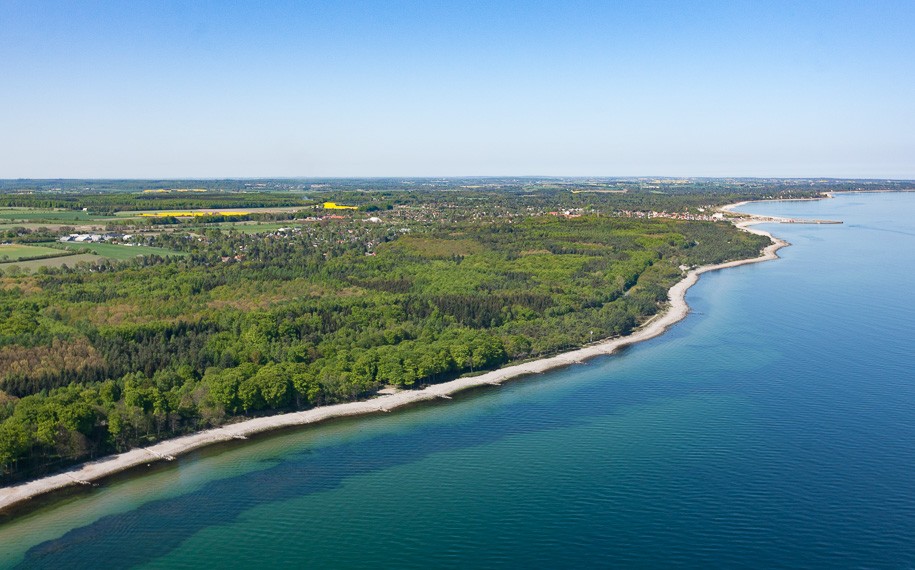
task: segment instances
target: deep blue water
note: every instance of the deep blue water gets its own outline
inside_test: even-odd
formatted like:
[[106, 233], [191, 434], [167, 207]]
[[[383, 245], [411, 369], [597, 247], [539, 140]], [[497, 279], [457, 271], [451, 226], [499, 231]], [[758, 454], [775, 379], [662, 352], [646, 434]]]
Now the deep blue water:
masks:
[[154, 567], [495, 567], [518, 568], [593, 567], [864, 567], [907, 568], [915, 566], [915, 314], [911, 297], [915, 278], [915, 194], [850, 195], [824, 201], [753, 204], [744, 209], [773, 215], [842, 219], [843, 225], [770, 225], [765, 228], [793, 243], [778, 260], [704, 275], [687, 296], [694, 313], [665, 335], [614, 356], [399, 413], [331, 424], [192, 455], [152, 472], [122, 479], [60, 501], [0, 526], [0, 565], [35, 568]]

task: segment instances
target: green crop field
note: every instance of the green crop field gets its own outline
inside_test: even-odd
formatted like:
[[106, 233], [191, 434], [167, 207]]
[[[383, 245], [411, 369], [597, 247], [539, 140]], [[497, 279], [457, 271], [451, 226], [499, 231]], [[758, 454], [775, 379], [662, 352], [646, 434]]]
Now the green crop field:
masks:
[[138, 256], [147, 255], [174, 256], [183, 256], [187, 254], [163, 248], [146, 246], [132, 246], [104, 243], [60, 243], [59, 246], [62, 246], [69, 250], [76, 251], [88, 250], [102, 257], [119, 260], [130, 259]]
[[54, 257], [67, 254], [60, 250], [47, 247], [15, 244], [13, 245], [0, 245], [0, 263], [11, 262], [17, 261], [23, 258], [46, 257]]
[[100, 256], [92, 254], [77, 254], [75, 255], [65, 255], [56, 257], [46, 258], [14, 263], [0, 264], [0, 269], [6, 269], [7, 272], [14, 267], [18, 268], [21, 273], [30, 273], [42, 267], [57, 268], [65, 265], [72, 268], [81, 262], [96, 262], [104, 258]]
[[15, 208], [13, 209], [0, 209], [0, 220], [21, 221], [26, 221], [33, 222], [38, 221], [61, 222], [87, 222], [113, 219], [113, 217], [94, 214], [83, 211], [42, 209], [20, 208]]

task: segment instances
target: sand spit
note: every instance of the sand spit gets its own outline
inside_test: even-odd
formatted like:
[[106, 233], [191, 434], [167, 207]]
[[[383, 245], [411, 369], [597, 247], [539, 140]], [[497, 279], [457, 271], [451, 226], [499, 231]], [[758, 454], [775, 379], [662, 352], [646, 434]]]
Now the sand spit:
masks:
[[[181, 455], [206, 446], [282, 428], [318, 423], [329, 419], [387, 412], [415, 403], [443, 398], [449, 399], [452, 394], [475, 387], [500, 384], [505, 381], [582, 362], [593, 357], [611, 354], [621, 347], [644, 341], [660, 335], [688, 314], [689, 308], [685, 300], [686, 291], [698, 281], [700, 275], [707, 272], [753, 263], [777, 259], [777, 250], [790, 244], [764, 231], [748, 228], [752, 224], [773, 222], [770, 218], [742, 214], [744, 218], [736, 222], [737, 226], [752, 233], [768, 236], [774, 242], [763, 250], [759, 257], [700, 267], [688, 271], [683, 279], [669, 289], [669, 305], [666, 310], [650, 320], [630, 335], [597, 342], [580, 349], [538, 360], [509, 366], [472, 377], [464, 377], [448, 382], [429, 386], [421, 390], [405, 390], [367, 400], [320, 407], [309, 410], [247, 420], [177, 438], [77, 466], [65, 472], [10, 487], [0, 489], [0, 513], [38, 496], [75, 485], [92, 485], [106, 477], [153, 462], [170, 461]], [[738, 205], [727, 206], [729, 212]]]
[[762, 223], [805, 224], [842, 224], [842, 221], [817, 219], [790, 218], [778, 216], [764, 216], [736, 211], [737, 208], [750, 203], [759, 202], [794, 202], [815, 201], [827, 198], [831, 199], [834, 195], [826, 193], [824, 197], [808, 198], [796, 198], [772, 200], [765, 200], [745, 201], [724, 206], [718, 209], [734, 215], [741, 216], [741, 218], [732, 220], [737, 226], [746, 229], [746, 225]]

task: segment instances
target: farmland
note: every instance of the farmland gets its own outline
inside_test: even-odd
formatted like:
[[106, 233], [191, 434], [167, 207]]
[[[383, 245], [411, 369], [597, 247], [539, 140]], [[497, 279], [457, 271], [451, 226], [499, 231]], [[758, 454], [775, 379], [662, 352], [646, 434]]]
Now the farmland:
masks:
[[200, 217], [213, 215], [230, 216], [238, 216], [263, 214], [292, 213], [302, 209], [301, 205], [292, 207], [262, 207], [240, 208], [227, 208], [213, 209], [209, 208], [178, 210], [131, 210], [121, 211], [116, 213], [116, 218], [159, 217]]
[[83, 211], [31, 208], [2, 208], [0, 211], [0, 220], [12, 222], [20, 221], [23, 222], [80, 223], [104, 222], [113, 219], [111, 216], [98, 215]]
[[0, 269], [5, 268], [5, 271], [10, 274], [16, 272], [27, 274], [38, 270], [42, 268], [55, 269], [63, 267], [74, 268], [81, 263], [92, 265], [97, 264], [106, 258], [92, 254], [72, 254], [59, 251], [57, 252], [65, 254], [51, 257], [13, 263], [0, 264]]
[[221, 216], [246, 216], [251, 213], [248, 211], [196, 211], [167, 211], [145, 212], [137, 214], [142, 217], [190, 217]]
[[33, 259], [41, 257], [53, 257], [67, 254], [60, 250], [42, 246], [38, 246], [17, 244], [10, 244], [8, 245], [0, 245], [0, 263], [19, 261], [24, 258], [27, 259]]
[[123, 260], [145, 255], [172, 256], [183, 256], [188, 254], [184, 252], [180, 252], [159, 247], [145, 246], [131, 246], [119, 244], [103, 243], [61, 243], [54, 246], [57, 247], [62, 247], [70, 251], [81, 251], [88, 250], [92, 253], [104, 258], [118, 260]]

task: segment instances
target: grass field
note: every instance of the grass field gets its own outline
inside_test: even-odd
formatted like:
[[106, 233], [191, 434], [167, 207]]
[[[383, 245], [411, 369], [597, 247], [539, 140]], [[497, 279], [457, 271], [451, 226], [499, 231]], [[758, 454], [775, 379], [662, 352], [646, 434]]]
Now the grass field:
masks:
[[30, 273], [41, 267], [59, 267], [66, 265], [71, 268], [75, 266], [80, 262], [95, 262], [105, 258], [92, 254], [78, 254], [76, 255], [67, 255], [56, 257], [13, 263], [0, 264], [0, 269], [6, 269], [8, 272], [11, 267], [17, 267], [21, 272]]
[[40, 209], [0, 209], [0, 220], [20, 221], [35, 222], [39, 221], [60, 222], [81, 222], [104, 221], [114, 219], [112, 216], [104, 216], [81, 211]]
[[60, 243], [59, 246], [63, 246], [70, 250], [78, 251], [86, 249], [99, 256], [111, 259], [122, 260], [144, 255], [177, 256], [184, 256], [186, 253], [156, 247], [142, 246], [129, 246], [105, 243]]
[[0, 245], [0, 263], [13, 262], [23, 258], [38, 257], [36, 256], [48, 257], [59, 256], [63, 254], [60, 250], [47, 247], [15, 244], [11, 245]]

